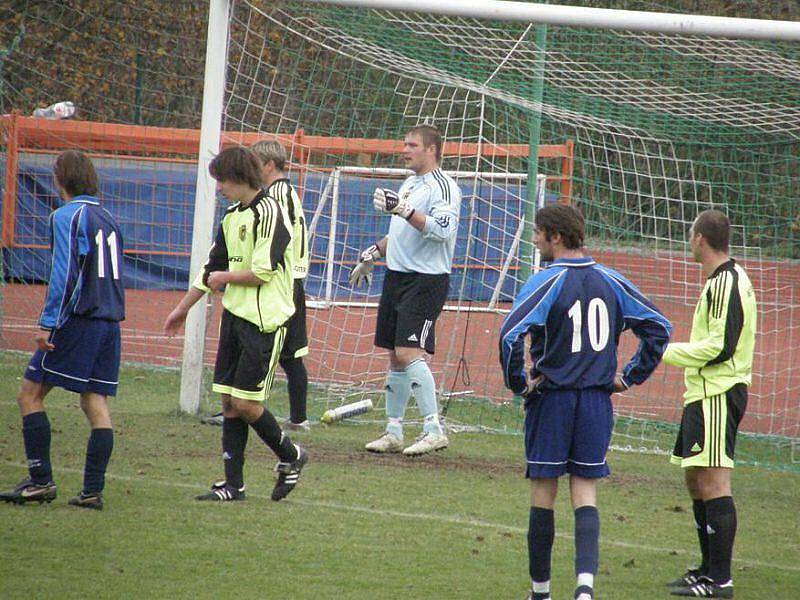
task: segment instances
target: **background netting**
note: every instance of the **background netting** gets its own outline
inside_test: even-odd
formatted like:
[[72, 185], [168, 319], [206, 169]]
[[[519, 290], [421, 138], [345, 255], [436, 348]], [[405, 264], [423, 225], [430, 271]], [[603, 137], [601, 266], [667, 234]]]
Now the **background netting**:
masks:
[[[800, 377], [792, 369], [800, 354], [798, 294], [800, 290], [800, 217], [795, 204], [800, 191], [800, 48], [797, 44], [743, 41], [524, 24], [336, 7], [299, 2], [236, 2], [232, 5], [223, 140], [239, 140], [241, 134], [283, 134], [292, 152], [294, 181], [302, 191], [312, 231], [312, 271], [308, 281], [313, 415], [335, 404], [372, 396], [380, 408], [386, 360], [371, 344], [380, 278], [365, 292], [346, 285], [346, 275], [361, 249], [384, 233], [389, 224], [371, 210], [370, 193], [375, 184], [399, 185], [401, 175], [351, 170], [403, 167], [396, 145], [377, 146], [368, 140], [401, 140], [407, 128], [422, 121], [438, 125], [451, 144], [443, 168], [457, 173], [464, 199], [450, 300], [437, 329], [437, 350], [432, 365], [451, 424], [518, 432], [520, 414], [503, 390], [496, 355], [498, 326], [532, 259], [523, 220], [536, 193], [527, 185], [528, 153], [508, 152], [510, 147], [575, 143], [570, 190], [565, 190], [563, 161], [542, 157], [535, 170], [548, 176], [544, 201], [555, 201], [567, 192], [588, 219], [590, 253], [635, 281], [674, 321], [676, 339], [686, 339], [702, 278], [697, 266], [686, 260], [685, 234], [698, 211], [712, 206], [726, 210], [735, 226], [732, 254], [744, 263], [759, 294], [760, 318], [754, 379], [739, 458], [796, 467], [800, 434]], [[205, 3], [175, 2], [188, 18], [166, 20], [154, 3], [77, 10], [70, 3], [24, 3], [2, 27], [2, 110], [69, 98], [77, 103], [81, 120], [170, 127], [196, 127], [199, 119]], [[649, 383], [617, 397], [616, 445], [630, 448], [669, 449], [680, 408], [682, 373], [660, 366]], [[131, 187], [105, 193], [143, 211], [163, 190], [161, 173], [180, 170], [190, 154], [138, 148], [112, 150], [133, 175]], [[122, 219], [127, 238], [146, 238], [138, 267], [165, 281], [152, 259], [155, 246], [175, 254], [174, 288], [185, 288], [190, 215], [176, 227], [187, 235], [158, 233], [164, 212]], [[152, 354], [174, 365], [180, 348], [159, 338], [160, 325], [175, 296], [138, 283], [148, 308], [125, 326], [135, 360], [147, 361]], [[616, 2], [614, 8], [715, 11], [714, 3]], [[193, 182], [191, 176], [166, 204], [191, 215]], [[6, 313], [22, 278], [12, 275], [2, 306]], [[45, 52], [48, 33], [59, 46], [57, 68]], [[775, 4], [775, 13], [740, 15], [791, 17], [792, 6]], [[632, 355], [636, 340], [623, 340], [621, 361]], [[136, 154], [172, 159], [130, 162]], [[24, 250], [6, 241], [5, 256]], [[28, 309], [14, 324], [36, 319]]]

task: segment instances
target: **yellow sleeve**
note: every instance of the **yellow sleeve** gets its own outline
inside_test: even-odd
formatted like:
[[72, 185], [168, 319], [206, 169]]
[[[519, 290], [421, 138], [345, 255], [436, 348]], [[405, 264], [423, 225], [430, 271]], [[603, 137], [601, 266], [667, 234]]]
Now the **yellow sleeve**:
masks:
[[285, 257], [286, 251], [291, 241], [291, 234], [286, 225], [285, 215], [278, 204], [271, 198], [260, 204], [263, 208], [262, 218], [258, 228], [251, 263], [251, 270], [259, 278], [266, 282], [270, 280], [280, 264], [285, 264]]
[[725, 349], [726, 331], [728, 320], [729, 306], [732, 292], [733, 278], [730, 273], [724, 272], [712, 280], [706, 291], [706, 324], [705, 331], [695, 332], [694, 329], [703, 324], [695, 322], [693, 326], [692, 338], [698, 337], [695, 341], [668, 344], [667, 348], [662, 358], [663, 362], [675, 366], [687, 368], [701, 368], [720, 356]]

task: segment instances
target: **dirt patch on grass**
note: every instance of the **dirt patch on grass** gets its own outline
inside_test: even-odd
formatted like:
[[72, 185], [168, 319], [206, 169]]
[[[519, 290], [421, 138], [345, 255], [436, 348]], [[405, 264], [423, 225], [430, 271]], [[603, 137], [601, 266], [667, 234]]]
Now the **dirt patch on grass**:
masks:
[[416, 458], [407, 457], [399, 453], [395, 454], [381, 454], [371, 453], [364, 450], [354, 450], [338, 448], [326, 444], [308, 443], [304, 446], [309, 450], [315, 462], [323, 464], [361, 466], [375, 466], [402, 469], [413, 469], [431, 471], [453, 471], [492, 474], [505, 474], [510, 473], [522, 476], [524, 472], [524, 464], [520, 461], [501, 461], [480, 459], [455, 455], [449, 449]]

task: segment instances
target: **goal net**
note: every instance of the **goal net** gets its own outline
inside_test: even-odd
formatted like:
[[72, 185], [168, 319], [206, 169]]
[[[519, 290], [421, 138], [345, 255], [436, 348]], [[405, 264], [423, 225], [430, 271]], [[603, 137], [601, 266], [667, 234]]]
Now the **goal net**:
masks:
[[[238, 2], [233, 6], [225, 107], [226, 130], [293, 132], [301, 127], [306, 135], [401, 139], [407, 128], [422, 121], [437, 125], [450, 143], [474, 145], [474, 152], [446, 155], [445, 169], [473, 173], [458, 179], [465, 196], [450, 302], [454, 312], [444, 314], [437, 328], [437, 351], [431, 363], [451, 422], [493, 429], [519, 430], [519, 416], [502, 385], [496, 357], [499, 323], [523, 280], [531, 249], [519, 235], [532, 195], [496, 177], [529, 172], [528, 158], [495, 151], [506, 144], [575, 144], [570, 200], [587, 215], [590, 254], [633, 279], [674, 321], [676, 339], [687, 339], [693, 308], [702, 287], [701, 270], [686, 257], [686, 232], [699, 210], [714, 206], [727, 212], [735, 226], [732, 254], [744, 262], [756, 287], [760, 304], [758, 350], [748, 415], [742, 429], [753, 434], [741, 449], [754, 460], [796, 461], [792, 451], [800, 431], [800, 380], [791, 367], [798, 358], [798, 285], [800, 278], [797, 211], [800, 123], [800, 49], [798, 45], [549, 26], [291, 2]], [[346, 210], [319, 213], [320, 219], [336, 219], [335, 238], [329, 223], [316, 229], [313, 260], [322, 267], [334, 255], [334, 271], [312, 270], [310, 293], [323, 301], [311, 313], [311, 336], [318, 345], [308, 358], [312, 370], [345, 374], [342, 388], [314, 391], [324, 404], [355, 400], [366, 394], [379, 401], [387, 360], [370, 345], [379, 281], [364, 295], [347, 287], [345, 274], [363, 248], [384, 232], [367, 199], [374, 181], [349, 183]], [[668, 450], [681, 407], [682, 372], [661, 366], [648, 383], [616, 397], [617, 424], [615, 442], [619, 447]], [[317, 154], [308, 163], [322, 171], [347, 164], [365, 167], [399, 166], [399, 156], [364, 151], [356, 156]], [[310, 211], [321, 193], [331, 180], [323, 176], [303, 191]], [[621, 362], [631, 357], [636, 340], [626, 334], [621, 347]], [[558, 166], [541, 160], [537, 172], [560, 177]], [[556, 199], [561, 192], [545, 192], [545, 201]], [[494, 294], [501, 271], [505, 280]]]
[[[796, 204], [800, 193], [800, 59], [799, 44], [555, 26], [343, 7], [311, 2], [232, 1], [225, 82], [224, 92], [223, 143], [245, 143], [276, 135], [291, 152], [291, 174], [313, 227], [311, 272], [307, 284], [311, 351], [306, 360], [311, 375], [310, 414], [316, 418], [327, 408], [369, 396], [379, 408], [369, 418], [381, 418], [386, 357], [371, 345], [382, 267], [368, 290], [350, 288], [346, 278], [360, 251], [386, 232], [387, 222], [374, 213], [369, 196], [376, 185], [400, 186], [402, 138], [408, 128], [423, 121], [437, 125], [446, 134], [444, 169], [455, 173], [464, 197], [450, 297], [437, 329], [437, 351], [431, 362], [449, 425], [519, 433], [522, 415], [502, 385], [497, 356], [498, 326], [534, 262], [529, 227], [537, 202], [569, 201], [587, 216], [589, 254], [632, 279], [675, 323], [675, 339], [687, 340], [693, 309], [703, 283], [699, 267], [687, 258], [686, 234], [697, 212], [711, 206], [726, 211], [735, 226], [732, 254], [745, 265], [757, 291], [760, 313], [754, 379], [736, 458], [790, 468], [800, 465], [800, 376], [794, 366], [800, 359], [800, 221]], [[159, 325], [188, 282], [193, 176], [201, 98], [206, 3], [178, 2], [171, 6], [146, 1], [129, 6], [83, 12], [62, 3], [43, 3], [10, 15], [0, 30], [0, 113], [73, 99], [82, 123], [39, 123], [39, 132], [55, 131], [48, 141], [16, 146], [7, 121], [0, 148], [3, 188], [3, 262], [6, 284], [0, 288], [1, 348], [18, 348], [20, 332], [37, 318], [19, 302], [37, 304], [25, 290], [41, 288], [29, 267], [44, 257], [47, 208], [55, 202], [53, 191], [41, 187], [54, 153], [66, 144], [86, 149], [103, 162], [104, 195], [119, 202], [125, 238], [136, 242], [126, 259], [144, 275], [130, 285], [144, 308], [124, 328], [130, 360], [179, 366], [180, 343], [163, 339]], [[615, 397], [615, 447], [668, 451], [681, 410], [682, 372], [661, 365], [647, 383]], [[647, 1], [627, 4], [643, 10], [678, 10], [684, 5]], [[214, 358], [216, 306], [208, 330], [207, 362]], [[623, 335], [620, 362], [633, 355], [636, 339]], [[44, 49], [57, 40], [60, 58], [58, 70]], [[121, 52], [135, 70], [108, 58]], [[163, 18], [174, 9], [192, 18]], [[41, 203], [35, 212], [25, 202]]]

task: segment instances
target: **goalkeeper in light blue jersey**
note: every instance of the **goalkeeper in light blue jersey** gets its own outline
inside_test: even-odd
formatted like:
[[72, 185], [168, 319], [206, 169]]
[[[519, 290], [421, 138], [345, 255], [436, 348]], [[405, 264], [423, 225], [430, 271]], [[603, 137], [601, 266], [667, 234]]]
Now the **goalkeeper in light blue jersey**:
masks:
[[[377, 439], [365, 445], [368, 451], [381, 453], [402, 451], [405, 455], [414, 456], [446, 448], [449, 443], [439, 420], [434, 379], [424, 355], [435, 351], [435, 323], [446, 301], [460, 213], [461, 193], [457, 183], [440, 169], [443, 141], [438, 129], [429, 125], [416, 125], [405, 135], [404, 159], [414, 174], [405, 180], [397, 193], [380, 187], [375, 190], [372, 203], [379, 212], [391, 216], [388, 235], [364, 251], [350, 275], [351, 284], [370, 282], [375, 260], [385, 256], [387, 265], [376, 324], [375, 345], [389, 350], [390, 369], [386, 380], [386, 409], [388, 420], [386, 431]], [[412, 444], [404, 448], [403, 419], [407, 403], [413, 393], [424, 421], [422, 435]]]

